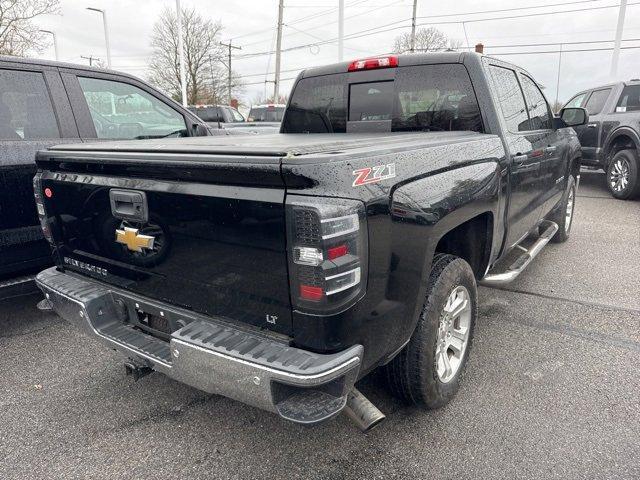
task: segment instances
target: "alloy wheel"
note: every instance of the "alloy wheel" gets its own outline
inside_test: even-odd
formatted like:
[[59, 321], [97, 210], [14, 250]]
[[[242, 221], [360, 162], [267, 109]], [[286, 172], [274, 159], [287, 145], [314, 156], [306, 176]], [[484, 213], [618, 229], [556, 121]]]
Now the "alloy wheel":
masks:
[[469, 292], [466, 287], [460, 285], [453, 289], [449, 295], [440, 316], [437, 341], [436, 356], [436, 368], [438, 377], [441, 382], [447, 383], [455, 377], [462, 365], [463, 358], [469, 342], [471, 315], [471, 301]]
[[575, 194], [575, 187], [572, 187], [569, 191], [567, 201], [565, 216], [565, 223], [564, 227], [567, 234], [571, 227], [572, 219], [574, 210]]
[[614, 162], [610, 169], [609, 177], [609, 181], [612, 189], [617, 192], [623, 192], [626, 188], [629, 182], [630, 166], [628, 160], [621, 158]]

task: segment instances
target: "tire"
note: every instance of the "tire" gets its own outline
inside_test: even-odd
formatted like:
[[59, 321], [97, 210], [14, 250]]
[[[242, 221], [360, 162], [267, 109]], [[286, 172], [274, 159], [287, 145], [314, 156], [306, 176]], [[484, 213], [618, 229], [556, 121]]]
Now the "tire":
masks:
[[[466, 261], [456, 256], [444, 254], [435, 255], [427, 287], [426, 299], [415, 329], [409, 342], [401, 352], [388, 364], [383, 367], [387, 383], [392, 394], [407, 403], [431, 409], [442, 407], [454, 397], [459, 388], [471, 346], [477, 314], [477, 288], [473, 271]], [[445, 308], [453, 311], [461, 298], [467, 302], [466, 308], [456, 317], [445, 316]], [[451, 371], [444, 369], [444, 354], [448, 358]], [[446, 342], [456, 342], [442, 350], [442, 340]], [[466, 343], [461, 343], [460, 336], [466, 336]], [[466, 326], [466, 335], [461, 334]], [[455, 303], [450, 303], [450, 299], [455, 299]]]
[[640, 176], [639, 172], [640, 168], [636, 150], [628, 150], [620, 150], [613, 158], [606, 169], [607, 186], [610, 192], [615, 198], [624, 200], [634, 198], [640, 194]]
[[562, 243], [567, 241], [570, 235], [575, 211], [576, 191], [576, 181], [574, 176], [570, 175], [565, 192], [562, 199], [561, 203], [553, 214], [549, 218], [549, 220], [554, 222], [560, 227], [556, 233], [551, 239], [551, 243]]

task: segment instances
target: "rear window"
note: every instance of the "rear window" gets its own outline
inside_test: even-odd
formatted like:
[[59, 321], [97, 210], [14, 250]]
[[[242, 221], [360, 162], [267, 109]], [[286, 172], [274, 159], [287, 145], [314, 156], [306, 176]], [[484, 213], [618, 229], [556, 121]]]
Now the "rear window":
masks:
[[279, 107], [271, 106], [269, 107], [263, 107], [251, 108], [249, 115], [249, 117], [252, 121], [259, 122], [263, 121], [266, 122], [281, 122], [283, 118], [285, 107]]
[[202, 120], [206, 122], [218, 122], [218, 112], [217, 107], [189, 107], [189, 110], [195, 114]]
[[466, 68], [460, 64], [439, 64], [396, 68], [393, 80], [362, 82], [358, 78], [370, 77], [371, 72], [362, 72], [327, 75], [302, 79], [296, 86], [284, 120], [284, 133], [348, 133], [362, 131], [474, 131], [483, 132], [480, 110]]

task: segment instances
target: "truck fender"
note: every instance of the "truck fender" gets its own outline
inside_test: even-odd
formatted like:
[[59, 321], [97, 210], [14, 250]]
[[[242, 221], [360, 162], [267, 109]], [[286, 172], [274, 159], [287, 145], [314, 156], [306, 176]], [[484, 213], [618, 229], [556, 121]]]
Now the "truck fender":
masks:
[[616, 140], [622, 136], [626, 136], [630, 138], [633, 142], [636, 150], [640, 150], [640, 138], [636, 132], [630, 127], [623, 126], [616, 129], [609, 134], [604, 144], [604, 157], [603, 155], [605, 169], [606, 168], [609, 160], [611, 150]]
[[[411, 336], [423, 305], [432, 262], [439, 240], [446, 234], [474, 217], [489, 212], [496, 218], [501, 192], [501, 176], [499, 163], [495, 161], [484, 161], [448, 170], [406, 182], [395, 189], [392, 194], [390, 210], [391, 220], [391, 261], [387, 290], [388, 299], [401, 299], [406, 304], [408, 313], [412, 313], [403, 325], [399, 325], [394, 337], [399, 342], [405, 342]], [[498, 222], [493, 221], [492, 238], [498, 238], [496, 230]]]

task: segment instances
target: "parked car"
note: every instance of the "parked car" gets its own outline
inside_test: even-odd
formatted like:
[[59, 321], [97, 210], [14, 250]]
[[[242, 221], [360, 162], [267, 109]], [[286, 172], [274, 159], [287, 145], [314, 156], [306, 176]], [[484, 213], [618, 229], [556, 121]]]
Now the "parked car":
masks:
[[205, 105], [203, 106], [195, 106], [189, 107], [190, 111], [195, 114], [204, 121], [212, 128], [218, 128], [227, 130], [229, 134], [256, 134], [277, 133], [280, 125], [272, 123], [251, 121], [247, 121], [238, 110], [232, 107], [224, 105]]
[[249, 122], [269, 123], [272, 124], [279, 125], [283, 118], [286, 107], [286, 105], [280, 104], [267, 104], [263, 105], [256, 105], [252, 106], [248, 115]]
[[541, 90], [530, 74], [508, 63], [468, 52], [378, 57], [306, 70], [297, 79], [278, 135], [251, 136], [241, 142], [231, 137], [60, 146], [38, 153], [35, 189], [43, 229], [54, 250], [57, 265], [38, 274], [37, 283], [63, 318], [127, 357], [127, 370], [138, 377], [156, 370], [195, 387], [266, 409], [294, 422], [313, 425], [346, 410], [366, 430], [385, 418], [354, 386], [354, 381], [382, 366], [392, 391], [405, 401], [429, 408], [441, 407], [455, 395], [469, 355], [477, 313], [477, 282], [500, 286], [515, 279], [549, 241], [564, 242], [570, 236], [581, 151], [573, 129], [589, 120], [584, 108], [567, 108], [555, 119]]
[[607, 186], [612, 195], [619, 199], [630, 199], [640, 195], [640, 162], [639, 158], [640, 144], [640, 79], [635, 79], [628, 82], [619, 82], [587, 90], [576, 94], [564, 107], [584, 107], [589, 113], [589, 124], [575, 128], [582, 146], [583, 164], [603, 169], [606, 173]]
[[0, 56], [0, 286], [7, 285], [15, 286], [30, 277], [19, 277], [30, 272], [34, 273], [51, 263], [50, 248], [42, 234], [32, 193], [32, 179], [36, 172], [35, 151], [51, 145], [101, 139], [142, 139], [177, 136], [208, 135], [208, 129], [199, 119], [178, 104], [137, 78], [126, 74], [64, 63]]

